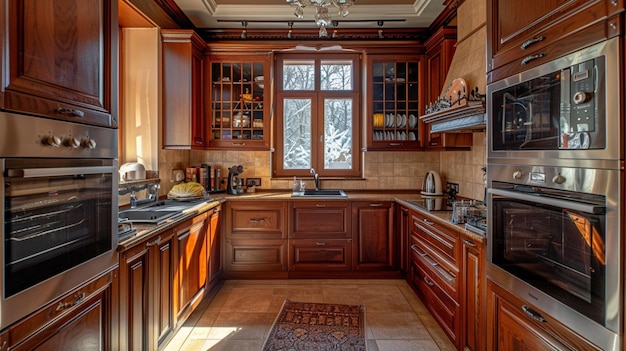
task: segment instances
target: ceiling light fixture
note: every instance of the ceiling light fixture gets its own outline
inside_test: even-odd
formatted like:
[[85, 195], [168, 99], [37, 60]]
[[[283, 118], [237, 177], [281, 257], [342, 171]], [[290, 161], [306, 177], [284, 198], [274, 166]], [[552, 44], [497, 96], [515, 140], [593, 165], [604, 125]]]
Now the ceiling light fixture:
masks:
[[326, 27], [332, 23], [332, 16], [329, 10], [329, 6], [333, 6], [339, 10], [338, 13], [341, 17], [346, 17], [349, 13], [349, 7], [353, 5], [357, 0], [286, 0], [286, 2], [295, 7], [294, 15], [300, 19], [304, 18], [303, 8], [307, 6], [316, 6], [315, 21], [320, 28], [319, 33], [319, 37], [326, 37], [327, 35]]

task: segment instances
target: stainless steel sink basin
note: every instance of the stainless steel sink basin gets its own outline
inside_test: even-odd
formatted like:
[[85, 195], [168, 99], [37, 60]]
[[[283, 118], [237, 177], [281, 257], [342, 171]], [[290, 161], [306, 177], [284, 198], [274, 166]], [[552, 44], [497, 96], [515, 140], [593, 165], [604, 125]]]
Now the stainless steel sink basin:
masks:
[[348, 197], [343, 190], [330, 189], [326, 189], [316, 190], [310, 189], [303, 192], [294, 192], [291, 197]]

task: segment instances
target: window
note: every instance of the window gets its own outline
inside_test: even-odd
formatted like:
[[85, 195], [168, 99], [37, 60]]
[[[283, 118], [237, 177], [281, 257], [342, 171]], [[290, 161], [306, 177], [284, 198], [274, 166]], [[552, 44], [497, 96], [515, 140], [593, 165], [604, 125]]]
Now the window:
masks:
[[277, 97], [276, 150], [273, 159], [273, 176], [308, 176], [310, 168], [314, 168], [323, 177], [356, 177], [361, 175], [360, 128], [360, 91], [359, 56], [354, 54], [319, 55], [303, 54], [286, 54], [277, 56]]

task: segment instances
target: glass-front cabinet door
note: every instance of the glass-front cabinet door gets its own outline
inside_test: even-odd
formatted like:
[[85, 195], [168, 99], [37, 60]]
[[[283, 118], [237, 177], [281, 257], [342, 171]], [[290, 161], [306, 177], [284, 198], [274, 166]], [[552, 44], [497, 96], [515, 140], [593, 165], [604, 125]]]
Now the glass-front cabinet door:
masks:
[[373, 55], [368, 58], [368, 89], [368, 110], [365, 117], [367, 138], [367, 150], [415, 150], [421, 147], [420, 136], [421, 131], [419, 117], [424, 105], [424, 77], [423, 58], [419, 56], [405, 56]]
[[269, 64], [269, 55], [243, 55], [238, 57], [230, 56], [213, 56], [209, 57], [210, 75], [209, 104], [208, 115], [210, 130], [209, 146], [224, 148], [269, 149], [269, 115], [270, 107]]

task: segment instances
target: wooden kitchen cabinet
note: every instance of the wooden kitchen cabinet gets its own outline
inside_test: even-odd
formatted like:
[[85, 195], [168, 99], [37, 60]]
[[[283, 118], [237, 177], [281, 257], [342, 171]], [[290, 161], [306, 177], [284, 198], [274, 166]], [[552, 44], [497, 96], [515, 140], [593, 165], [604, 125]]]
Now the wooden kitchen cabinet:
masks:
[[462, 237], [462, 267], [461, 298], [460, 302], [462, 313], [461, 320], [460, 339], [462, 350], [469, 351], [478, 351], [485, 350], [485, 344], [486, 332], [484, 326], [486, 319], [486, 295], [485, 256], [485, 245], [483, 240], [477, 240], [473, 238], [466, 237]]
[[558, 0], [551, 1], [535, 0], [521, 2], [502, 0], [488, 0], [487, 5], [487, 68], [488, 74], [487, 83], [493, 82], [550, 61], [586, 46], [623, 33], [623, 25], [618, 14], [624, 10], [624, 0], [574, 0], [570, 1]]
[[270, 150], [270, 123], [269, 113], [271, 104], [270, 83], [270, 69], [271, 59], [270, 55], [255, 55], [243, 54], [239, 56], [222, 54], [224, 55], [211, 55], [207, 61], [208, 73], [205, 84], [209, 106], [205, 115], [209, 125], [209, 135], [208, 146], [224, 149]]
[[0, 53], [3, 58], [3, 65], [0, 71], [2, 84], [0, 93], [0, 108], [10, 111], [76, 122], [112, 127], [118, 127], [117, 98], [117, 66], [118, 26], [117, 16], [118, 0], [53, 0], [47, 1], [17, 0], [3, 0], [0, 13], [3, 19], [0, 30], [2, 37], [6, 39], [0, 47]]
[[207, 236], [208, 244], [208, 248], [210, 253], [209, 258], [209, 275], [207, 291], [216, 283], [221, 274], [223, 268], [222, 264], [221, 245], [222, 225], [221, 214], [222, 205], [218, 205], [213, 209], [209, 211], [207, 222], [208, 228]]
[[[287, 265], [287, 221], [286, 212], [287, 202], [283, 201], [228, 201], [226, 205], [224, 241], [224, 272], [227, 277], [245, 277], [248, 272], [283, 272], [286, 277]], [[236, 275], [237, 271], [244, 275]]]
[[393, 202], [387, 201], [359, 201], [357, 202], [352, 202], [352, 224], [354, 232], [353, 259], [353, 269], [356, 271], [380, 271], [397, 269], [397, 261], [396, 246], [398, 241], [393, 226]]
[[174, 231], [169, 230], [150, 238], [120, 253], [120, 350], [156, 350], [173, 334], [176, 324], [173, 306], [174, 302], [175, 280], [177, 241]]
[[367, 151], [384, 150], [418, 150], [421, 146], [421, 137], [422, 127], [418, 117], [424, 111], [426, 91], [424, 60], [423, 55], [369, 55], [367, 61], [367, 80], [372, 89], [367, 88], [367, 110], [365, 119], [366, 123]]
[[117, 270], [112, 270], [102, 275], [45, 306], [31, 315], [13, 325], [0, 336], [0, 350], [34, 351], [59, 350], [94, 351], [119, 349], [113, 328], [117, 328], [117, 312], [118, 276]]
[[340, 271], [347, 272], [352, 271], [352, 238], [351, 205], [349, 201], [300, 200], [290, 202], [289, 211], [289, 272], [301, 271], [332, 272]]
[[401, 273], [406, 277], [408, 272], [409, 242], [410, 232], [412, 225], [410, 211], [406, 206], [401, 205], [397, 205], [395, 209], [395, 219], [394, 223], [396, 236], [398, 244], [399, 266]]
[[174, 229], [178, 242], [177, 268], [175, 274], [177, 286], [174, 296], [178, 298], [175, 307], [177, 314], [177, 320], [185, 320], [195, 308], [203, 296], [207, 285], [209, 264], [207, 230], [209, 228], [207, 224], [207, 212], [195, 217], [176, 226]]
[[204, 56], [203, 51], [206, 45], [201, 37], [192, 30], [169, 30], [161, 29], [163, 66], [162, 103], [162, 110], [163, 126], [162, 131], [163, 147], [167, 149], [179, 149], [202, 148], [207, 145], [206, 128], [204, 112], [204, 86], [203, 82], [204, 70]]
[[453, 343], [458, 348], [460, 344], [461, 312], [459, 284], [460, 280], [461, 247], [460, 234], [446, 227], [437, 221], [417, 211], [411, 211], [411, 235], [409, 243], [410, 254], [409, 263], [409, 280], [418, 296]]
[[526, 303], [515, 297], [504, 289], [488, 279], [487, 286], [487, 350], [519, 350], [523, 351], [546, 350], [600, 350], [547, 314], [531, 305]]

